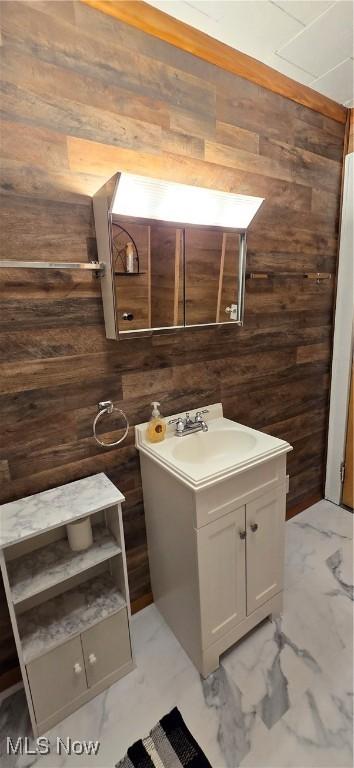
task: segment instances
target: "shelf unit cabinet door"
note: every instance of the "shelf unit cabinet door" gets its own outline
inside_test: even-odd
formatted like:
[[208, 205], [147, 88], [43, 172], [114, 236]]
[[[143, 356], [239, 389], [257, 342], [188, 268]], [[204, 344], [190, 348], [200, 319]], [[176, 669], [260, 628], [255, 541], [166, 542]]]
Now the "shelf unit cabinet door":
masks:
[[245, 530], [245, 506], [229, 513], [197, 530], [201, 612], [202, 644], [204, 648], [210, 645], [235, 627], [246, 615], [245, 553], [245, 539], [240, 536]]
[[57, 712], [71, 703], [87, 690], [87, 685], [84, 662], [80, 637], [76, 637], [61, 646], [31, 662], [27, 666], [27, 673], [37, 722], [41, 722], [46, 720]]
[[247, 570], [247, 616], [283, 589], [283, 570], [285, 523], [285, 503], [286, 497], [284, 491], [278, 489], [262, 496], [246, 506], [247, 540], [246, 554]]
[[92, 687], [117, 670], [126, 664], [131, 661], [132, 657], [127, 612], [125, 608], [96, 625], [82, 634], [82, 644], [85, 662], [88, 686]]

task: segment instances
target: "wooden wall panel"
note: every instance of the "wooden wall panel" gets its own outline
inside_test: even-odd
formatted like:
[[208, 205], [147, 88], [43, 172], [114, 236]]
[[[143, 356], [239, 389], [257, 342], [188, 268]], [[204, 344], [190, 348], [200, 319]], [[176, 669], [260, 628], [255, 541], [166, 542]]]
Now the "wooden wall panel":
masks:
[[172, 326], [178, 324], [178, 309], [179, 277], [180, 273], [178, 244], [180, 240], [180, 234], [175, 227], [152, 225], [151, 231], [151, 326], [157, 328], [168, 325]]
[[[221, 400], [227, 416], [287, 439], [295, 445], [288, 461], [291, 473], [289, 507], [322, 493], [328, 406], [334, 279], [318, 285], [299, 276], [304, 272], [335, 272], [336, 264], [341, 164], [345, 126], [340, 123], [100, 13], [78, 2], [2, 2], [1, 99], [3, 118], [1, 140], [1, 258], [84, 261], [95, 254], [91, 195], [118, 169], [264, 197], [265, 202], [250, 233], [248, 255], [250, 270], [275, 273], [271, 279], [247, 281], [245, 326], [197, 330], [117, 343], [105, 339], [99, 281], [90, 275], [60, 272], [0, 271], [0, 341], [1, 412], [0, 501], [5, 502], [104, 470], [127, 496], [124, 512], [132, 599], [145, 600], [150, 591], [139, 461], [134, 446], [133, 425], [149, 417], [151, 398], [159, 399], [166, 414]], [[132, 426], [127, 441], [116, 450], [102, 450], [92, 439], [91, 431], [98, 400], [110, 398], [126, 411]], [[0, 663], [7, 672], [16, 657], [8, 628], [0, 650]], [[104, 435], [119, 435], [120, 422], [109, 421], [103, 425]], [[8, 627], [8, 620], [0, 606], [0, 625]]]
[[185, 320], [187, 325], [215, 322], [216, 318], [223, 236], [223, 232], [219, 230], [191, 228], [185, 227]]
[[350, 111], [349, 132], [348, 150], [348, 154], [353, 152], [354, 150], [354, 109], [353, 107]]
[[[119, 224], [125, 227], [135, 242], [139, 253], [140, 271], [139, 275], [128, 275], [116, 274], [124, 272], [124, 263], [119, 259], [114, 261], [115, 285], [115, 295], [119, 309], [118, 318], [119, 331], [140, 329], [150, 327], [151, 308], [150, 303], [150, 227], [125, 218], [116, 217], [114, 227], [114, 236], [119, 232]], [[130, 239], [121, 229], [117, 239], [120, 247]], [[134, 317], [132, 321], [127, 321], [122, 318], [122, 314], [132, 312]]]
[[320, 113], [335, 117], [340, 122], [345, 122], [345, 108], [330, 99], [319, 94], [308, 87], [298, 83], [261, 62], [223, 43], [146, 3], [138, 0], [80, 0], [88, 5], [132, 26], [179, 47], [234, 74], [245, 78], [297, 102], [319, 111]]

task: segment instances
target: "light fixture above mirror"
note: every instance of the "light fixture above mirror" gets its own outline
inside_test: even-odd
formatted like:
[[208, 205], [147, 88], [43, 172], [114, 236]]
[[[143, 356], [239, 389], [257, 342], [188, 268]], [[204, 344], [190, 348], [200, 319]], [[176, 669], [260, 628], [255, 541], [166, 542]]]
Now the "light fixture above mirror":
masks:
[[120, 215], [178, 223], [241, 229], [247, 229], [262, 203], [264, 198], [243, 195], [140, 176], [121, 172], [112, 205], [112, 213]]
[[106, 333], [108, 338], [118, 339], [206, 325], [243, 324], [245, 288], [246, 252], [246, 231], [263, 202], [264, 198], [199, 187], [123, 172], [115, 174], [94, 196], [93, 203], [99, 261], [105, 263], [105, 272], [101, 280]]

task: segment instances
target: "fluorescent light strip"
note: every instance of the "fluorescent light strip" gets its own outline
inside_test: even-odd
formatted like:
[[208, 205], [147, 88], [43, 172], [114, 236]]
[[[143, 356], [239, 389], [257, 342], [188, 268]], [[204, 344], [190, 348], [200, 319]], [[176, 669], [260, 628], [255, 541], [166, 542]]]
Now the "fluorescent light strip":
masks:
[[265, 198], [242, 195], [166, 181], [125, 173], [121, 173], [117, 191], [113, 204], [112, 212], [118, 214], [173, 222], [246, 229]]

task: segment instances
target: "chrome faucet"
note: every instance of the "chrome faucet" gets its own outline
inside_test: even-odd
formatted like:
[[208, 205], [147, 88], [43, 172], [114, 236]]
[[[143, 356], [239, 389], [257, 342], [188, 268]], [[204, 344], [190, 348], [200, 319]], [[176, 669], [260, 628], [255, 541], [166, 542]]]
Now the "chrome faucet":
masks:
[[185, 418], [179, 417], [177, 419], [173, 419], [168, 422], [168, 424], [176, 424], [176, 428], [175, 435], [180, 437], [200, 431], [207, 432], [208, 430], [208, 426], [203, 418], [203, 414], [208, 413], [208, 409], [201, 411], [197, 411], [195, 415], [194, 422], [191, 418], [189, 412], [186, 413]]

